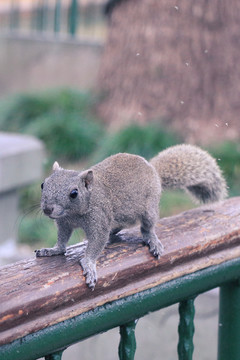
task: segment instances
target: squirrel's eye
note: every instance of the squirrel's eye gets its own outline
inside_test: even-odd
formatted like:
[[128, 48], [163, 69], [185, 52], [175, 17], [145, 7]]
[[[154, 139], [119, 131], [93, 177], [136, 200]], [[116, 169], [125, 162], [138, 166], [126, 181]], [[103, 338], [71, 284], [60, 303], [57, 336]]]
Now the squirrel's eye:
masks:
[[74, 199], [78, 196], [78, 190], [76, 189], [75, 189], [70, 192], [70, 196], [73, 200]]
[[41, 188], [43, 191], [44, 185], [44, 183], [41, 184]]

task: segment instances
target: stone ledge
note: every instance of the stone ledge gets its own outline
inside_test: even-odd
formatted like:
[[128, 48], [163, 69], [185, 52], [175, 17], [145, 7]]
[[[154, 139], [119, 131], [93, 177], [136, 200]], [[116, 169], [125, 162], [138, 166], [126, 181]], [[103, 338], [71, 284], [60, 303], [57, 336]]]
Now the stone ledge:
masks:
[[[36, 181], [42, 177], [42, 165], [44, 157], [44, 147], [42, 142], [31, 136], [9, 133], [0, 132], [0, 245], [6, 249], [9, 249], [9, 244], [14, 244], [17, 238], [17, 224], [19, 216], [18, 209], [19, 189]], [[8, 253], [9, 257], [14, 256], [14, 246], [10, 247], [13, 251]], [[0, 261], [2, 257], [0, 253]]]
[[42, 165], [44, 154], [44, 146], [39, 140], [31, 136], [0, 132], [0, 193], [6, 192], [29, 184], [39, 179], [42, 175]]

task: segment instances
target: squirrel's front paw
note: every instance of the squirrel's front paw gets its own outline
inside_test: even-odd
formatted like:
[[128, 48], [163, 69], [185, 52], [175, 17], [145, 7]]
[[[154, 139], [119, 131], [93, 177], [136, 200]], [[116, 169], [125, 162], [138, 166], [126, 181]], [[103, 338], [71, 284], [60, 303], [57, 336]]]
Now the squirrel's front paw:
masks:
[[83, 270], [83, 275], [85, 276], [86, 282], [86, 283], [91, 290], [94, 290], [97, 280], [96, 263], [88, 259], [85, 256], [80, 259], [80, 264]]
[[48, 257], [58, 255], [62, 255], [66, 252], [65, 251], [58, 248], [42, 248], [44, 249], [36, 250], [35, 249], [36, 257]]

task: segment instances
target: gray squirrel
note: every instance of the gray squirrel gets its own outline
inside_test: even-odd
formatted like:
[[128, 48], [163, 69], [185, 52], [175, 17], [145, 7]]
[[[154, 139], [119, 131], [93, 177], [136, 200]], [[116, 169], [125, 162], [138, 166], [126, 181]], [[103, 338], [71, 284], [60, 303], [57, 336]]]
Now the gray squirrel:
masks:
[[162, 190], [177, 188], [183, 189], [190, 193], [197, 200], [203, 203], [219, 201], [227, 196], [226, 183], [216, 162], [207, 152], [195, 146], [183, 144], [171, 147], [161, 152], [149, 162], [140, 156], [124, 153], [120, 153], [109, 157], [87, 170], [80, 172], [62, 169], [56, 161], [53, 166], [53, 172], [42, 185], [41, 208], [45, 215], [55, 220], [58, 230], [58, 239], [55, 247], [36, 250], [36, 257], [59, 255], [66, 253], [66, 245], [74, 229], [80, 227], [84, 230], [88, 241], [81, 254], [79, 260], [83, 270], [83, 274], [86, 278], [86, 284], [93, 290], [97, 281], [96, 261], [111, 236], [140, 222], [143, 240], [149, 247], [151, 253], [158, 258], [163, 254], [163, 246], [155, 232], [155, 226], [159, 216], [159, 203]]

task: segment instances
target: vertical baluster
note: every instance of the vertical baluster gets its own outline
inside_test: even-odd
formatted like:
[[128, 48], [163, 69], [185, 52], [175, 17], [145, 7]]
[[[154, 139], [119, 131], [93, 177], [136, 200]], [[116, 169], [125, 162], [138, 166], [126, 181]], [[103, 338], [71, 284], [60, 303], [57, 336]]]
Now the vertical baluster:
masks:
[[61, 28], [61, 0], [56, 0], [55, 6], [54, 17], [54, 31], [55, 33], [59, 33]]
[[38, 2], [36, 18], [37, 16], [37, 30], [41, 31], [45, 31], [47, 27], [48, 19], [48, 5], [47, 0], [40, 0]]
[[45, 360], [61, 360], [62, 358], [62, 354], [64, 350], [60, 351], [59, 351], [52, 354], [50, 354], [46, 356], [45, 355]]
[[17, 0], [11, 0], [11, 7], [9, 16], [9, 25], [10, 29], [15, 29], [19, 28], [20, 22], [20, 15], [19, 4], [15, 1]]
[[218, 348], [218, 360], [224, 360], [228, 359], [235, 360], [240, 360], [240, 281], [235, 281], [237, 282], [232, 282], [225, 285], [220, 288], [220, 295], [219, 318]]
[[179, 307], [180, 322], [179, 323], [178, 330], [179, 334], [178, 353], [179, 360], [192, 360], [192, 356], [194, 348], [193, 342], [194, 328], [194, 316], [195, 312], [194, 303], [194, 299], [190, 299], [180, 302]]
[[121, 338], [120, 340], [118, 352], [120, 360], [133, 360], [135, 355], [136, 347], [135, 329], [137, 321], [137, 320], [131, 322], [124, 325], [120, 326], [120, 334]]
[[31, 4], [31, 12], [30, 29], [32, 30], [36, 30], [36, 5], [33, 1]]
[[44, 0], [42, 4], [42, 22], [43, 28], [41, 28], [45, 31], [47, 30], [48, 24], [48, 0]]
[[36, 0], [32, 2], [31, 19], [31, 29], [35, 31], [37, 31], [41, 30], [41, 7], [40, 0], [36, 1]]
[[69, 33], [73, 36], [77, 35], [76, 34], [78, 21], [78, 1], [76, 0], [72, 0], [71, 3], [69, 10]]
[[42, 31], [43, 29], [43, 5], [42, 0], [38, 0], [37, 6], [36, 9], [36, 30], [38, 31]]

